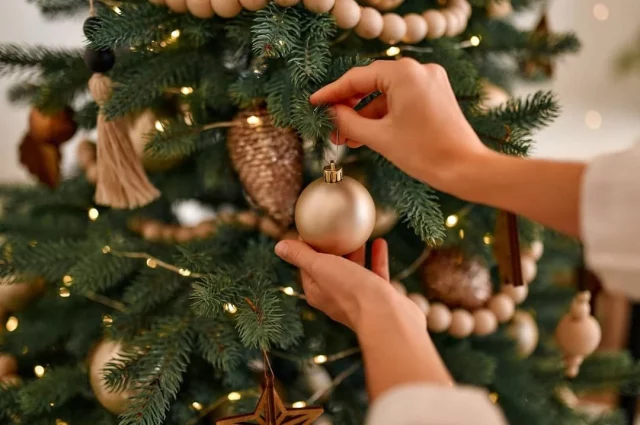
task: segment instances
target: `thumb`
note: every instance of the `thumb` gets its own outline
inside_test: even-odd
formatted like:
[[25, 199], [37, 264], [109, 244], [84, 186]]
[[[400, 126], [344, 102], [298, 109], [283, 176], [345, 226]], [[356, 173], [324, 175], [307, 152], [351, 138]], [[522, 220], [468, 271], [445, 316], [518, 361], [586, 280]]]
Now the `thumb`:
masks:
[[348, 139], [368, 146], [375, 149], [374, 147], [380, 139], [380, 133], [381, 125], [380, 120], [365, 118], [352, 108], [344, 105], [336, 105], [333, 107], [334, 115], [334, 121], [339, 132], [339, 136], [341, 140]]
[[293, 240], [285, 240], [279, 242], [275, 247], [275, 252], [280, 258], [289, 263], [308, 272], [309, 272], [312, 266], [319, 254], [305, 243]]

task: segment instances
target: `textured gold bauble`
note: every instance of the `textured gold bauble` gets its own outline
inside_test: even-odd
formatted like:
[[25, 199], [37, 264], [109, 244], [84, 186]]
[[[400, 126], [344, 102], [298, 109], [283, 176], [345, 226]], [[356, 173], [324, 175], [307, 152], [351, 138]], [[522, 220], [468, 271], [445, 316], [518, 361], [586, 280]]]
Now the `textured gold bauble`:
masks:
[[527, 311], [518, 310], [515, 313], [511, 322], [508, 327], [508, 333], [516, 342], [518, 353], [523, 357], [529, 357], [535, 350], [538, 344], [539, 338], [539, 332], [537, 324], [534, 318]]
[[237, 172], [247, 195], [256, 206], [272, 218], [284, 229], [292, 223], [295, 204], [302, 185], [302, 144], [294, 130], [275, 127], [266, 109], [256, 108], [243, 111], [236, 115], [234, 121], [236, 125], [230, 128], [227, 137], [228, 150], [234, 167]]
[[298, 199], [295, 209], [295, 219], [297, 230], [304, 241], [319, 251], [336, 255], [343, 255], [353, 252], [365, 243], [371, 235], [374, 229], [376, 214], [374, 201], [365, 187], [354, 179], [342, 176], [342, 170], [333, 163], [325, 168], [324, 177], [316, 180], [306, 187]]
[[94, 349], [90, 357], [89, 374], [90, 385], [96, 398], [104, 408], [114, 414], [118, 415], [124, 412], [126, 405], [126, 401], [129, 396], [128, 392], [111, 392], [107, 389], [105, 380], [103, 370], [107, 364], [117, 358], [122, 351], [121, 343], [116, 341], [102, 340]]
[[11, 312], [16, 312], [21, 310], [27, 306], [31, 301], [43, 292], [44, 286], [44, 281], [41, 279], [37, 279], [32, 282], [11, 283], [0, 279], [0, 306]]
[[450, 307], [460, 307], [471, 310], [477, 309], [483, 306], [492, 295], [492, 285], [489, 271], [485, 265], [476, 258], [467, 258], [463, 252], [454, 248], [433, 249], [422, 270], [422, 281], [429, 299], [438, 299]]

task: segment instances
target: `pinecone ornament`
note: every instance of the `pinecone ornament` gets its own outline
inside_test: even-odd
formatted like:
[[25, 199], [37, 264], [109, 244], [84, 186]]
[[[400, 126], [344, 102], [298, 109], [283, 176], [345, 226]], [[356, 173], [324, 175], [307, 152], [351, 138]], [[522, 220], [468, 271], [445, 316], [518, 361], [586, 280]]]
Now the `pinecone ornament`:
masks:
[[247, 195], [254, 204], [278, 223], [281, 227], [286, 228], [292, 223], [295, 204], [302, 185], [302, 163], [303, 155], [301, 141], [293, 130], [275, 127], [267, 110], [263, 108], [253, 108], [239, 112], [234, 120], [237, 124], [230, 128], [227, 137], [228, 148], [233, 165], [239, 176]]

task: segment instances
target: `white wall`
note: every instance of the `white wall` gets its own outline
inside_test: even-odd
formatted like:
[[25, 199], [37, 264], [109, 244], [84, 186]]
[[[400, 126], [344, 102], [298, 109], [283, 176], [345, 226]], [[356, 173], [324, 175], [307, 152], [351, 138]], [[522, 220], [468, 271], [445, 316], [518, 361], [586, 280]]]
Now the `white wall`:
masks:
[[[563, 105], [563, 115], [554, 125], [540, 133], [537, 139], [539, 143], [535, 153], [540, 156], [563, 158], [587, 158], [601, 152], [623, 148], [640, 139], [640, 75], [627, 79], [621, 79], [612, 73], [612, 61], [624, 43], [631, 41], [640, 27], [640, 2], [632, 0], [554, 0], [550, 12], [550, 24], [554, 30], [575, 30], [585, 46], [578, 56], [568, 58], [558, 64], [556, 79], [551, 85], [558, 94]], [[52, 22], [43, 20], [33, 5], [25, 0], [1, 0], [0, 11], [0, 42], [43, 43], [60, 46], [80, 46], [82, 42], [81, 26], [83, 18], [79, 17], [73, 22], [66, 21]], [[17, 162], [17, 146], [27, 126], [27, 109], [9, 105], [3, 95], [0, 99], [0, 182], [25, 180], [28, 176]], [[590, 110], [597, 110], [602, 116], [602, 126], [596, 130], [589, 129], [585, 124], [585, 114]], [[599, 1], [610, 9], [609, 20], [599, 21], [593, 17], [592, 8]], [[73, 147], [70, 143], [65, 147], [67, 163], [71, 161]], [[518, 88], [518, 94], [526, 93], [537, 88], [532, 86]], [[4, 93], [10, 81], [0, 79], [0, 91]]]

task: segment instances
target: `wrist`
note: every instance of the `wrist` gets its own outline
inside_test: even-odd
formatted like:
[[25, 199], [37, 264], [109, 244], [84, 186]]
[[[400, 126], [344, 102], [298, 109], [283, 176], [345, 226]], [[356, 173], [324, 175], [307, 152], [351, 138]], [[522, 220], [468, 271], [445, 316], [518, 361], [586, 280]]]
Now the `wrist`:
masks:
[[[389, 286], [386, 290], [379, 291], [373, 296], [364, 298], [358, 314], [357, 320], [354, 323], [354, 329], [360, 342], [360, 345], [364, 347], [369, 346], [373, 343], [388, 342], [388, 337], [398, 336], [405, 333], [408, 329], [413, 327], [414, 324], [407, 319], [407, 315], [403, 308], [400, 297], [402, 296]], [[385, 338], [380, 338], [381, 335], [385, 335]]]

